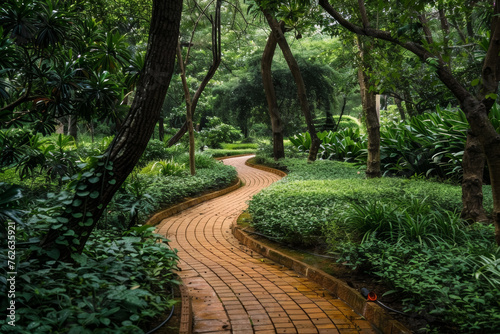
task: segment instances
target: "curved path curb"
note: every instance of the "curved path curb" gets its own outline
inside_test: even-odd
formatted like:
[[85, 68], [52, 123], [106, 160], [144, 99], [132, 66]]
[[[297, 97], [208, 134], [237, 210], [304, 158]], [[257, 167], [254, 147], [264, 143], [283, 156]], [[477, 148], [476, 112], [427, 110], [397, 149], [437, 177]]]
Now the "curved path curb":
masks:
[[298, 273], [317, 283], [330, 292], [338, 297], [352, 307], [355, 312], [361, 315], [384, 334], [408, 334], [412, 332], [390, 316], [385, 310], [375, 303], [370, 303], [356, 290], [350, 287], [344, 282], [320, 270], [295, 259], [264, 244], [252, 238], [241, 228], [235, 225], [232, 227], [233, 235], [244, 245], [269, 259], [292, 269]]
[[154, 226], [158, 225], [161, 221], [194, 206], [207, 201], [224, 195], [237, 189], [241, 187], [241, 180], [238, 178], [234, 184], [226, 188], [203, 195], [195, 198], [189, 199], [181, 203], [160, 211], [149, 218], [145, 225]]
[[352, 308], [317, 284], [278, 264], [263, 258], [252, 250], [243, 246], [231, 233], [231, 227], [246, 206], [245, 202], [262, 189], [280, 178], [276, 175], [256, 170], [243, 164], [249, 157], [226, 159], [225, 163], [236, 166], [244, 186], [234, 191], [231, 196], [219, 197], [178, 213], [170, 212], [170, 217], [165, 220], [166, 214], [156, 216], [150, 223], [161, 221], [156, 231], [167, 236], [172, 248], [177, 248], [181, 261], [179, 275], [188, 291], [193, 311], [193, 333], [201, 333], [269, 334], [274, 333], [341, 333], [345, 334], [362, 333], [376, 333], [369, 322], [352, 310]]

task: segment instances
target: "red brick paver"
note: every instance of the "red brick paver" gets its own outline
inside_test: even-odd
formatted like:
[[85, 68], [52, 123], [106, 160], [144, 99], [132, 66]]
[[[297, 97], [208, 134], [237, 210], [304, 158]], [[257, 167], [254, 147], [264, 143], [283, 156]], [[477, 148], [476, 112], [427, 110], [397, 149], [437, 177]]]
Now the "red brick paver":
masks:
[[233, 237], [230, 227], [235, 220], [247, 206], [247, 202], [252, 196], [279, 179], [277, 175], [246, 166], [247, 157], [228, 158], [224, 163], [235, 166], [244, 185], [236, 191], [193, 207], [162, 221], [158, 228], [158, 232], [165, 235], [171, 241], [170, 245], [178, 250], [181, 270], [179, 274], [191, 297], [194, 317], [193, 322], [193, 333], [229, 333], [240, 334], [295, 333], [299, 334], [314, 333], [376, 333], [368, 322], [351, 310], [348, 306], [316, 284], [300, 276], [295, 272], [264, 258], [243, 246]]

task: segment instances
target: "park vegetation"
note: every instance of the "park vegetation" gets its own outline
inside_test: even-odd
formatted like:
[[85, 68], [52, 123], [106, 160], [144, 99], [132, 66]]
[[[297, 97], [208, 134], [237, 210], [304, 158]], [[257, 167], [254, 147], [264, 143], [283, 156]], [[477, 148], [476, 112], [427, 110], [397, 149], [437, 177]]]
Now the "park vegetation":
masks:
[[[249, 202], [255, 230], [273, 240], [295, 246], [323, 245], [338, 261], [379, 278], [403, 296], [404, 312], [426, 317], [428, 331], [493, 332], [499, 327], [500, 245], [500, 109], [497, 99], [499, 75], [500, 3], [491, 1], [375, 1], [241, 0], [229, 2], [202, 0], [137, 1], [37, 0], [5, 0], [0, 9], [0, 254], [1, 264], [0, 293], [8, 293], [7, 272], [16, 272], [16, 316], [0, 319], [1, 333], [141, 333], [173, 306], [171, 290], [178, 284], [174, 273], [179, 259], [167, 240], [143, 224], [155, 212], [189, 197], [228, 186], [236, 179], [236, 171], [212, 158], [257, 152], [257, 161], [288, 171], [290, 175]], [[0, 300], [1, 309], [8, 308], [11, 297]]]

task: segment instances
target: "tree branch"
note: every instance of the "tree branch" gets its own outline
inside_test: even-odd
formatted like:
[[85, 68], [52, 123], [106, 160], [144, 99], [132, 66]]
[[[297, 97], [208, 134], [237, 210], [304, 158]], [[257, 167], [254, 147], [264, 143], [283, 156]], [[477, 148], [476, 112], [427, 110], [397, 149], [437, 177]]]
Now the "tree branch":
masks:
[[358, 0], [358, 3], [361, 15], [362, 22], [365, 29], [370, 27], [370, 25], [367, 14], [365, 6], [363, 0]]

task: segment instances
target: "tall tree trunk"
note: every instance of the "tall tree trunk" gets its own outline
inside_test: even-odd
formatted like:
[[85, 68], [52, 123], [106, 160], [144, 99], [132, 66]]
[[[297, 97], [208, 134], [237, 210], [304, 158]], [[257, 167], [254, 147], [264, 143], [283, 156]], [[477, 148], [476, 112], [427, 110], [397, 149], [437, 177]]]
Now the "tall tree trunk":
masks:
[[[221, 21], [220, 12], [222, 0], [217, 0], [216, 5], [216, 10], [215, 19], [210, 18], [212, 29], [212, 62], [204, 78], [195, 93], [190, 103], [190, 117], [192, 122], [199, 98], [209, 82], [217, 70], [220, 64], [222, 55], [221, 50]], [[175, 135], [171, 138], [167, 144], [169, 148], [178, 142], [186, 132], [190, 132], [189, 120], [187, 120]], [[184, 61], [184, 67], [186, 65], [189, 53], [189, 49]], [[195, 140], [190, 138], [190, 143]], [[192, 43], [189, 43], [189, 48], [192, 46]], [[179, 61], [183, 61], [181, 56]], [[194, 36], [194, 32], [193, 30], [192, 36]], [[193, 151], [194, 149], [194, 143], [193, 145]]]
[[68, 125], [67, 134], [73, 137], [76, 142], [78, 138], [77, 120], [77, 116], [75, 115], [70, 115], [68, 121]]
[[467, 141], [462, 161], [463, 169], [462, 194], [462, 199], [463, 207], [461, 213], [461, 217], [466, 220], [473, 222], [482, 221], [487, 221], [486, 213], [483, 207], [483, 194], [482, 190], [485, 159], [483, 148], [477, 136], [476, 136], [469, 130], [467, 137]]
[[270, 13], [264, 11], [264, 14], [280, 48], [291, 72], [297, 87], [297, 92], [300, 105], [305, 118], [308, 131], [311, 137], [311, 147], [309, 152], [308, 161], [311, 162], [315, 161], [318, 153], [321, 142], [317, 135], [309, 105], [305, 85], [298, 64], [293, 55], [284, 35], [281, 25]]
[[379, 114], [377, 110], [377, 98], [375, 92], [370, 91], [369, 77], [365, 71], [369, 67], [366, 52], [367, 52], [366, 47], [358, 36], [358, 46], [360, 53], [361, 65], [358, 71], [358, 78], [360, 87], [360, 91], [362, 99], [363, 113], [364, 113], [368, 137], [368, 151], [366, 175], [369, 178], [376, 178], [381, 177], [380, 144], [380, 127]]
[[277, 160], [285, 157], [284, 147], [283, 124], [280, 115], [275, 90], [273, 83], [272, 74], [271, 70], [273, 58], [277, 44], [277, 41], [273, 33], [271, 32], [268, 38], [263, 54], [261, 62], [261, 71], [264, 89], [268, 106], [268, 110], [271, 122], [273, 146], [273, 151], [274, 159]]
[[135, 98], [121, 129], [93, 170], [84, 173], [77, 185], [78, 190], [62, 215], [58, 219], [64, 226], [51, 229], [41, 242], [41, 246], [46, 249], [51, 249], [54, 256], [58, 253], [61, 260], [69, 260], [72, 254], [81, 252], [87, 240], [109, 202], [133, 169], [144, 151], [153, 132], [161, 110], [174, 68], [183, 0], [153, 0], [153, 9], [145, 65], [140, 77]]

